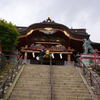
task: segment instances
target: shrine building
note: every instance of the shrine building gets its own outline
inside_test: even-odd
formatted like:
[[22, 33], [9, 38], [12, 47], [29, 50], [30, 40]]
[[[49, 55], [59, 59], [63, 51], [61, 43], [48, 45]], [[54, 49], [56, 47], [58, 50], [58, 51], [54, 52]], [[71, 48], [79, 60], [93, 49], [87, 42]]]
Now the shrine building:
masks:
[[[52, 64], [56, 64], [54, 65], [60, 64], [64, 64], [66, 62], [74, 62], [75, 60], [75, 56], [78, 52], [79, 54], [83, 52], [83, 47], [82, 47], [84, 38], [85, 39], [89, 39], [90, 35], [86, 32], [86, 29], [75, 29], [69, 28], [66, 26], [62, 24], [57, 23], [53, 21], [49, 18], [48, 19], [43, 21], [43, 22], [33, 24], [28, 27], [23, 27], [17, 26], [17, 28], [20, 32], [21, 35], [20, 36], [18, 40], [19, 41], [18, 44], [17, 48], [20, 50], [24, 57], [25, 62], [36, 64], [40, 63], [39, 62], [37, 58], [41, 50], [44, 49], [50, 53], [52, 61]], [[92, 45], [94, 49], [96, 49], [100, 50], [100, 43], [96, 43], [91, 41], [91, 45]], [[49, 62], [48, 58], [44, 57], [44, 61], [43, 62], [44, 64], [49, 63]]]

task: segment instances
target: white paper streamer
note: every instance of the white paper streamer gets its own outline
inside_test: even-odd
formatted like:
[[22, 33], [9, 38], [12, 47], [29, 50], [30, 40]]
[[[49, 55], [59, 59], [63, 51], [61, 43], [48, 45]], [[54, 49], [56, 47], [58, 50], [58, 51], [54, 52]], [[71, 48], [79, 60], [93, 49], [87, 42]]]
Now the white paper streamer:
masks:
[[39, 60], [39, 56], [37, 56], [36, 59]]
[[51, 55], [53, 59], [55, 58], [53, 52]]
[[60, 54], [60, 59], [62, 59], [62, 54]]
[[33, 51], [32, 56], [33, 54], [33, 58], [35, 58], [35, 53]]

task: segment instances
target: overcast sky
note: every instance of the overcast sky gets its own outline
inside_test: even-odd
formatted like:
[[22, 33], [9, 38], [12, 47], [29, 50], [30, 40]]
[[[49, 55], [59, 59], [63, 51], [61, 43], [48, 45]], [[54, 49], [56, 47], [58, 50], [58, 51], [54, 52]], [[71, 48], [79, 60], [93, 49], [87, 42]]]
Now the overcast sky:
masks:
[[10, 21], [14, 24], [18, 26], [28, 26], [34, 23], [41, 22], [49, 17], [56, 22], [59, 23], [63, 24], [70, 28], [86, 28], [88, 33], [90, 34], [90, 39], [95, 42], [100, 42], [100, 0], [0, 0], [0, 18], [4, 19], [8, 21]]

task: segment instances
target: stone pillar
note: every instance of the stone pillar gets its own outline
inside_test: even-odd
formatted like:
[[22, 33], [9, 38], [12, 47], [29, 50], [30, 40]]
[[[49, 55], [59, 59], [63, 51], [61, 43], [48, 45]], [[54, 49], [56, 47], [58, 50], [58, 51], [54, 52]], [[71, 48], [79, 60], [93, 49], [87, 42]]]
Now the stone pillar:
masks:
[[25, 52], [24, 55], [24, 64], [27, 64], [27, 52]]

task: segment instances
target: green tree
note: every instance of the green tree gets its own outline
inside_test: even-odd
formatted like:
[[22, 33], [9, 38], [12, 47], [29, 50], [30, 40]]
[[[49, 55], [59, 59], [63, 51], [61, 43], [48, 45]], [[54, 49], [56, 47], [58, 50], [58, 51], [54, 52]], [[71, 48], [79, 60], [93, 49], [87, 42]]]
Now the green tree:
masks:
[[15, 28], [17, 27], [10, 22], [8, 22], [6, 21], [1, 19], [0, 22], [0, 40], [2, 44], [2, 48], [5, 50], [11, 50], [15, 48], [17, 44], [17, 40], [19, 35], [19, 31]]

